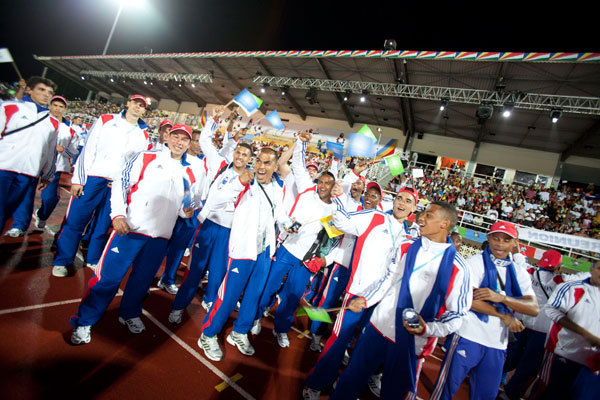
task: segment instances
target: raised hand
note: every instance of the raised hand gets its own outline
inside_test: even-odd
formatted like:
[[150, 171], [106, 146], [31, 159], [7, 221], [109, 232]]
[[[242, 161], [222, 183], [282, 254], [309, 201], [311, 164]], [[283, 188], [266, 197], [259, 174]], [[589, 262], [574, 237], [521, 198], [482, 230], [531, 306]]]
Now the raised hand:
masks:
[[250, 170], [246, 169], [244, 169], [240, 175], [240, 181], [244, 184], [251, 182], [254, 177], [254, 172]]

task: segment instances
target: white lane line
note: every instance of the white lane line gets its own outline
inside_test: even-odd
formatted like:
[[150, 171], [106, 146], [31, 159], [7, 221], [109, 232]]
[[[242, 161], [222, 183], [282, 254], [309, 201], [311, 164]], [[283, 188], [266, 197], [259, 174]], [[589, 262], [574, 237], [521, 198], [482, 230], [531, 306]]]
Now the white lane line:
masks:
[[147, 311], [143, 309], [142, 313], [163, 331], [172, 339], [185, 349], [189, 353], [197, 359], [221, 379], [234, 389], [247, 400], [255, 400], [255, 398], [239, 386], [236, 382], [232, 381], [229, 377], [213, 365], [210, 361], [203, 357], [194, 349], [186, 343], [173, 332], [155, 318]]
[[10, 309], [0, 310], [0, 315], [8, 314], [13, 313], [32, 310], [57, 306], [68, 304], [77, 303], [81, 301], [80, 297], [79, 299], [75, 299], [63, 301], [49, 303], [27, 306], [14, 308]]

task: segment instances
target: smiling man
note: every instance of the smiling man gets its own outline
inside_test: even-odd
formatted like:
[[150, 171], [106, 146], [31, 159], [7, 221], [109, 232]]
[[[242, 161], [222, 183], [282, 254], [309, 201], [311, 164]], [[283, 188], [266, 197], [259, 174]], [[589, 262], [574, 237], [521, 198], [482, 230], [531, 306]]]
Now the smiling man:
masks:
[[143, 332], [145, 327], [140, 317], [142, 310], [142, 302], [153, 279], [161, 264], [167, 244], [178, 216], [189, 218], [193, 215], [192, 194], [199, 190], [185, 155], [192, 136], [192, 129], [185, 125], [175, 125], [167, 136], [168, 151], [147, 151], [136, 154], [125, 165], [119, 179], [115, 181], [110, 200], [113, 231], [104, 249], [102, 256], [76, 314], [70, 321], [74, 328], [71, 338], [73, 344], [89, 344], [91, 327], [100, 319], [119, 289], [119, 285], [131, 266], [131, 272], [119, 307], [119, 321], [135, 334]]
[[[414, 241], [397, 242], [392, 246], [384, 264], [385, 272], [374, 277], [349, 304], [350, 311], [358, 312], [368, 307], [374, 307], [369, 324], [364, 328], [357, 342], [348, 367], [341, 376], [330, 399], [348, 399], [360, 396], [370, 376], [382, 365], [381, 398], [388, 399], [415, 398], [420, 368], [423, 361], [434, 349], [437, 339], [456, 331], [468, 309], [471, 297], [469, 275], [465, 260], [457, 253], [448, 235], [458, 220], [455, 208], [444, 202], [432, 202], [419, 221], [422, 237]], [[411, 313], [410, 325], [405, 314]]]
[[146, 110], [147, 104], [146, 98], [140, 95], [132, 95], [127, 101], [125, 110], [117, 114], [104, 114], [99, 117], [91, 128], [86, 144], [76, 162], [72, 179], [71, 197], [65, 218], [65, 222], [58, 236], [56, 257], [53, 262], [52, 276], [65, 277], [69, 274], [67, 267], [73, 263], [78, 248], [82, 233], [92, 218], [96, 218], [85, 262], [93, 269], [99, 261], [107, 239], [107, 231], [111, 224], [110, 213], [111, 188], [113, 180], [119, 179], [124, 165], [138, 152], [149, 150], [151, 146], [145, 123], [141, 118]]
[[449, 345], [431, 399], [452, 399], [465, 377], [470, 374], [470, 399], [495, 399], [500, 385], [509, 333], [522, 331], [525, 326], [512, 314], [516, 312], [533, 316], [538, 314], [539, 308], [529, 275], [525, 269], [515, 266], [510, 255], [512, 250], [517, 244], [518, 235], [517, 228], [509, 222], [499, 221], [491, 226], [487, 236], [489, 244], [482, 253], [467, 259], [473, 287], [473, 304], [464, 321]]
[[[227, 338], [228, 343], [237, 347], [243, 355], [253, 355], [255, 350], [248, 339], [248, 333], [253, 326], [254, 316], [258, 310], [258, 303], [269, 274], [272, 256], [275, 252], [275, 224], [279, 223], [283, 227], [289, 227], [291, 222], [283, 206], [283, 182], [273, 173], [277, 168], [277, 156], [274, 150], [264, 147], [259, 153], [256, 159], [253, 172], [248, 170], [243, 171], [239, 178], [228, 183], [220, 192], [220, 200], [215, 199], [215, 205], [237, 198], [228, 249], [229, 257], [227, 273], [219, 289], [217, 300], [212, 306], [204, 321], [198, 343], [209, 359], [217, 361], [222, 360], [223, 354], [218, 343], [218, 337], [243, 292], [240, 308], [232, 331]], [[169, 318], [170, 322], [180, 322], [182, 310], [173, 310]]]
[[44, 189], [53, 176], [55, 151], [59, 121], [49, 114], [47, 106], [57, 86], [50, 80], [39, 77], [31, 77], [26, 84], [26, 94], [21, 101], [5, 101], [0, 106], [0, 231], [2, 231], [6, 222], [24, 199], [29, 188], [34, 185], [38, 176], [43, 175], [38, 189]]
[[[350, 310], [345, 309], [356, 296], [385, 273], [386, 266], [394, 256], [392, 254], [394, 250], [401, 242], [418, 235], [418, 228], [414, 227], [409, 229], [405, 219], [416, 210], [418, 195], [415, 189], [405, 187], [397, 193], [391, 215], [374, 208], [367, 208], [354, 212], [345, 209], [348, 202], [340, 181], [333, 189], [334, 201], [337, 208], [333, 215], [334, 225], [346, 234], [357, 237], [349, 273], [349, 284], [342, 305], [342, 309], [338, 315], [332, 332], [317, 363], [308, 375], [303, 393], [306, 399], [318, 399], [321, 391], [327, 389], [334, 381], [346, 350], [354, 337], [357, 326], [366, 324], [370, 316], [370, 312], [362, 309]], [[381, 199], [381, 188], [370, 182], [365, 199], [369, 199], [370, 206]]]

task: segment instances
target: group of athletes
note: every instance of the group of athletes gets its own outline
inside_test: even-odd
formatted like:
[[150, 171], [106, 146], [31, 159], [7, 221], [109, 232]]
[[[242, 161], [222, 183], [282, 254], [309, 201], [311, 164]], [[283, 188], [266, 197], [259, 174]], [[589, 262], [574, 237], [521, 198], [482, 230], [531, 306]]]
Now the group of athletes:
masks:
[[[420, 194], [411, 186], [404, 186], [386, 203], [379, 183], [365, 179], [367, 164], [361, 161], [348, 170], [337, 159], [326, 172], [305, 160], [311, 132], [299, 132], [296, 143], [280, 155], [267, 146], [254, 153], [249, 145], [239, 141], [246, 131], [233, 129], [238, 112], [217, 106], [201, 131], [165, 120], [159, 126], [160, 142], [151, 142], [142, 118], [148, 104], [142, 95], [131, 95], [121, 113], [101, 115], [87, 133], [80, 121], [65, 121], [68, 100], [54, 94], [57, 85], [45, 78], [31, 77], [23, 99], [0, 104], [0, 208], [2, 227], [12, 218], [9, 236], [19, 236], [28, 228], [31, 215], [41, 230], [57, 204], [61, 173], [72, 173], [69, 206], [57, 236], [52, 276], [63, 279], [73, 274], [72, 265], [83, 237], [88, 242], [85, 263], [95, 270], [76, 313], [71, 318], [73, 345], [91, 342], [91, 327], [100, 320], [130, 270], [119, 308], [119, 321], [135, 334], [143, 333], [142, 303], [164, 261], [166, 266], [156, 285], [175, 297], [167, 320], [175, 325], [194, 317], [184, 313], [206, 277], [202, 303], [207, 312], [197, 344], [213, 362], [224, 358], [219, 338], [233, 313], [235, 321], [225, 341], [249, 357], [256, 353], [248, 336], [260, 334], [263, 318], [274, 307], [274, 339], [282, 349], [290, 346], [288, 334], [300, 305], [338, 312], [330, 333], [326, 324], [312, 320], [310, 349], [321, 354], [307, 376], [302, 394], [304, 399], [319, 399], [322, 391], [331, 391], [331, 399], [356, 399], [368, 387], [383, 399], [414, 399], [423, 362], [433, 351], [439, 338], [445, 338], [445, 356], [431, 395], [432, 399], [451, 399], [468, 375], [471, 399], [495, 399], [504, 376], [511, 371], [502, 395], [515, 400], [528, 393], [530, 398], [600, 398], [600, 261], [584, 276], [559, 273], [560, 253], [549, 249], [535, 268], [513, 252], [518, 246], [518, 231], [513, 224], [499, 220], [487, 232], [488, 244], [482, 253], [464, 260], [450, 238], [458, 219], [455, 207], [443, 201], [433, 202], [414, 219]], [[177, 286], [177, 273], [185, 252], [192, 248], [181, 286]], [[214, 135], [220, 125], [227, 125], [222, 147], [216, 149]], [[36, 187], [41, 190], [41, 207], [33, 210]]]

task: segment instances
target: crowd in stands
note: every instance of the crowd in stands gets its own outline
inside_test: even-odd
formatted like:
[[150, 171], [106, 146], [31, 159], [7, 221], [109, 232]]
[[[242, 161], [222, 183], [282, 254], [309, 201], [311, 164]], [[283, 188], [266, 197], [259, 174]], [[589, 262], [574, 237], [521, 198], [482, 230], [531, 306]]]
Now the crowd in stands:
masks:
[[[466, 177], [461, 172], [451, 173], [440, 170], [428, 170], [424, 177], [408, 183], [417, 187], [425, 196], [433, 201], [443, 200], [455, 205], [459, 209], [466, 211], [464, 221], [480, 226], [485, 222], [491, 223], [498, 219], [509, 221], [538, 229], [567, 234], [586, 236], [592, 238], [600, 238], [600, 205], [599, 196], [595, 194], [595, 188], [592, 183], [584, 190], [563, 185], [559, 185], [558, 189], [544, 187], [540, 185], [523, 186], [516, 184], [506, 184], [490, 179]], [[407, 178], [403, 176], [394, 179], [389, 186], [393, 190], [406, 184]]]

